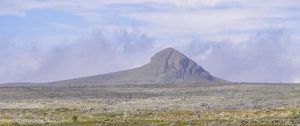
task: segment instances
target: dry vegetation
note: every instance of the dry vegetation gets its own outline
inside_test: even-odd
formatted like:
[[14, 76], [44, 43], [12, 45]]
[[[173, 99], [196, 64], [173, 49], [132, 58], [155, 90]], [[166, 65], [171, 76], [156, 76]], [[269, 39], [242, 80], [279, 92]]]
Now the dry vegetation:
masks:
[[135, 125], [140, 126], [196, 126], [200, 125], [209, 126], [230, 125], [261, 126], [274, 126], [285, 125], [292, 126], [300, 124], [300, 85], [292, 84], [203, 84], [199, 85], [196, 84], [192, 85], [125, 85], [103, 86], [65, 87], [50, 86], [10, 87], [0, 87], [0, 126], [12, 125], [16, 126], [20, 125], [29, 126], [47, 125], [51, 126], [64, 125], [69, 126], [77, 125], [92, 126], [96, 125], [103, 126], [118, 126], [120, 125], [131, 126]]

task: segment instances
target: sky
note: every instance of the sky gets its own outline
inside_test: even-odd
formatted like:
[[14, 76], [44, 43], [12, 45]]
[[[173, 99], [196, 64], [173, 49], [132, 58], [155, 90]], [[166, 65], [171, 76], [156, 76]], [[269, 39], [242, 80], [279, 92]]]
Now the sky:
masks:
[[154, 54], [164, 48], [173, 47], [182, 52], [202, 66], [213, 75], [230, 81], [243, 82], [283, 82], [300, 83], [300, 1], [294, 0], [0, 0], [0, 83], [25, 82], [46, 82], [80, 77], [100, 74], [133, 68], [147, 63]]

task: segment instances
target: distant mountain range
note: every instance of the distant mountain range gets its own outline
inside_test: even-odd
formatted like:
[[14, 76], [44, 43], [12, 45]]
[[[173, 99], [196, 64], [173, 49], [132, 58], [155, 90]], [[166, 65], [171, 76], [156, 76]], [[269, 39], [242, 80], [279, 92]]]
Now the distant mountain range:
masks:
[[[180, 52], [173, 48], [167, 48], [157, 53], [152, 57], [150, 62], [140, 67], [123, 71], [92, 76], [79, 78], [60, 81], [45, 83], [41, 83], [41, 85], [49, 85], [72, 86], [95, 85], [109, 85], [113, 84], [117, 85], [122, 84], [190, 84], [195, 83], [199, 84], [204, 83], [209, 83], [228, 82], [218, 78], [212, 75], [208, 72], [202, 67], [192, 60]], [[18, 85], [24, 85], [22, 84], [15, 84]]]

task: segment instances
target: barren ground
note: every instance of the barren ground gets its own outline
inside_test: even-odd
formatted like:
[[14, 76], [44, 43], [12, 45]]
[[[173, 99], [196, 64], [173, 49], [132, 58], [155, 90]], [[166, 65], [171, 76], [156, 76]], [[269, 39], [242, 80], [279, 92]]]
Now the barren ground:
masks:
[[206, 126], [233, 125], [264, 126], [289, 125], [292, 126], [300, 124], [300, 84], [216, 84], [166, 85], [125, 85], [103, 86], [66, 87], [52, 86], [29, 86], [23, 87], [19, 86], [11, 87], [0, 87], [0, 126], [13, 125], [29, 125], [33, 126], [38, 125], [48, 125], [52, 126], [61, 125], [83, 125], [92, 126], [96, 125], [103, 126], [109, 125], [146, 126], [194, 126], [202, 125]]

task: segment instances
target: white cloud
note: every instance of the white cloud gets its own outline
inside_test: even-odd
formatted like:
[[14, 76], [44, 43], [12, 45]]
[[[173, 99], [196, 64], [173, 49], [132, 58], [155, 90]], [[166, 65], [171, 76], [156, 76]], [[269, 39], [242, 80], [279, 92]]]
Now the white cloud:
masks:
[[11, 82], [39, 82], [52, 81], [85, 76], [111, 72], [138, 66], [149, 61], [148, 59], [153, 52], [154, 46], [153, 46], [155, 39], [137, 30], [131, 30], [107, 31], [104, 29], [92, 32], [91, 34], [85, 35], [71, 43], [50, 47], [45, 50], [42, 48], [38, 47], [37, 43], [33, 43], [28, 46], [28, 48], [17, 48], [22, 44], [9, 39], [0, 45], [1, 50], [9, 50], [7, 51], [1, 51], [0, 54], [1, 59], [0, 64], [0, 83]]
[[[137, 19], [142, 20], [149, 23], [148, 27], [144, 27], [144, 30], [150, 33], [159, 35], [160, 34], [170, 34], [174, 36], [182, 35], [187, 34], [197, 34], [208, 39], [215, 39], [219, 40], [230, 39], [234, 41], [240, 41], [247, 40], [250, 36], [254, 34], [259, 30], [271, 27], [284, 28], [291, 28], [295, 29], [294, 25], [290, 26], [291, 22], [289, 19], [295, 17], [295, 13], [296, 14], [300, 15], [296, 12], [292, 12], [282, 9], [291, 7], [293, 5], [288, 2], [284, 1], [275, 1], [271, 3], [261, 4], [261, 1], [230, 1], [235, 2], [239, 5], [235, 6], [226, 8], [218, 8], [218, 6], [227, 6], [226, 4], [230, 5], [229, 1], [219, 1], [211, 2], [214, 4], [208, 4], [207, 6], [203, 7], [204, 4], [192, 3], [195, 1], [189, 1], [195, 6], [201, 6], [196, 9], [186, 9], [186, 7], [179, 7], [175, 8], [171, 11], [159, 12], [141, 12], [131, 13], [127, 15], [131, 17]], [[283, 20], [281, 21], [275, 21], [275, 19]]]
[[299, 63], [300, 56], [298, 55], [300, 52], [300, 44], [296, 42], [290, 41], [289, 36], [284, 29], [267, 29], [261, 32], [256, 35], [251, 37], [247, 42], [239, 43], [230, 43], [226, 42], [216, 43], [201, 41], [201, 39], [193, 42], [185, 49], [188, 54], [196, 59], [198, 63], [203, 65], [207, 70], [216, 75], [225, 79], [233, 81], [263, 82], [295, 82], [300, 69]]
[[[252, 31], [269, 27], [286, 27], [293, 28], [294, 25], [290, 26], [289, 18], [297, 17], [300, 13], [296, 11], [288, 11], [288, 8], [294, 8], [299, 7], [299, 2], [290, 0], [275, 0], [271, 2], [258, 0], [180, 0], [168, 0], [164, 1], [152, 0], [141, 0], [137, 1], [125, 0], [117, 0], [113, 1], [105, 0], [87, 0], [83, 1], [79, 0], [68, 1], [54, 0], [48, 0], [44, 1], [32, 0], [25, 1], [19, 0], [6, 0], [0, 10], [0, 14], [12, 14], [25, 15], [27, 11], [38, 9], [52, 9], [71, 12], [84, 18], [93, 23], [101, 24], [111, 22], [106, 18], [111, 16], [120, 17], [126, 17], [143, 21], [148, 23], [148, 27], [142, 27], [153, 34], [175, 34], [174, 36], [191, 33], [195, 33], [212, 38], [229, 39], [227, 38], [238, 39], [245, 39], [245, 34], [249, 34], [248, 33], [232, 35], [226, 35], [223, 33]], [[123, 8], [113, 8], [113, 10], [102, 10], [110, 5], [119, 4], [131, 7], [138, 7], [129, 5], [142, 4], [158, 8], [165, 8], [165, 10], [157, 11], [152, 11], [142, 12], [138, 10], [128, 12], [125, 10], [120, 10]], [[271, 19], [277, 19], [286, 20], [281, 22], [276, 22]], [[116, 13], [108, 13], [108, 12], [116, 11]]]
[[27, 1], [21, 0], [3, 0], [5, 1], [1, 1], [0, 4], [2, 5], [0, 11], [0, 15], [10, 15], [22, 13], [25, 14], [29, 11], [35, 10], [38, 9], [54, 9], [63, 11], [67, 11], [75, 13], [83, 12], [96, 11], [100, 9], [101, 9], [101, 7], [105, 6], [107, 2], [105, 1], [100, 0], [96, 1], [92, 0], [84, 0], [86, 1], [78, 0], [69, 1], [53, 0], [42, 0], [44, 1], [36, 0], [25, 0]]

